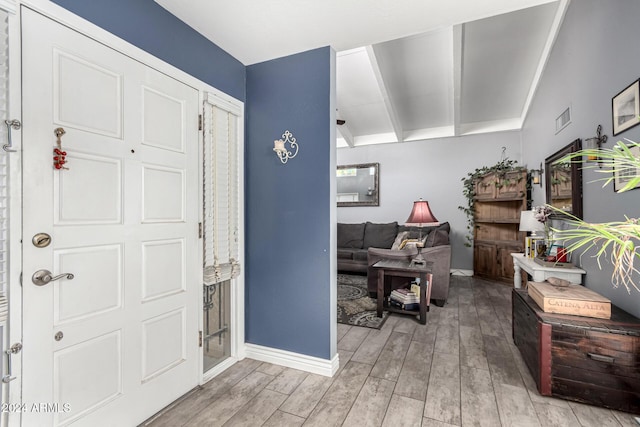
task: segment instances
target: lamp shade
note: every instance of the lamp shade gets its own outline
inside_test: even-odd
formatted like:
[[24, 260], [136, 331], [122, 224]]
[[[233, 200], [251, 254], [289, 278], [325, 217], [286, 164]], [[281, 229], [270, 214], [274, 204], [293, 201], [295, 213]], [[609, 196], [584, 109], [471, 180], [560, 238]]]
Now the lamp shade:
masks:
[[524, 232], [532, 232], [534, 233], [545, 230], [544, 224], [536, 219], [534, 215], [534, 210], [529, 210], [527, 211], [521, 211], [520, 222], [519, 227], [519, 231]]
[[411, 212], [409, 217], [406, 221], [405, 225], [417, 225], [421, 226], [428, 225], [439, 225], [439, 223], [431, 211], [428, 201], [423, 201], [421, 198], [419, 201], [415, 201]]

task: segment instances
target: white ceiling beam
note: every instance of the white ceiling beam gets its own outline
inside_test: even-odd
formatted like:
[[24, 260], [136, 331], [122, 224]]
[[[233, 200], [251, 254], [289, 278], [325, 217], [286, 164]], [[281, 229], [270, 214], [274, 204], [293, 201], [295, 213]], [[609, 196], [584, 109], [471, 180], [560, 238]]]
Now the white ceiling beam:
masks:
[[435, 127], [415, 130], [405, 131], [405, 140], [406, 142], [450, 137], [455, 136], [453, 126], [444, 126], [440, 127]]
[[464, 24], [453, 26], [452, 32], [453, 46], [453, 118], [453, 127], [455, 136], [460, 136], [461, 111], [462, 81], [463, 59], [464, 48], [463, 44], [464, 36]]
[[394, 132], [387, 132], [389, 133], [384, 133], [368, 135], [357, 136], [355, 139], [355, 146], [358, 147], [368, 145], [372, 145], [392, 143], [397, 143], [395, 136]]
[[350, 148], [352, 148], [355, 146], [353, 134], [352, 133], [348, 127], [345, 122], [345, 124], [341, 125], [336, 125], [338, 131], [345, 141]]
[[403, 130], [397, 113], [393, 105], [388, 88], [385, 83], [384, 78], [380, 69], [379, 63], [373, 46], [369, 45], [366, 49], [372, 69], [378, 83], [379, 88], [384, 101], [385, 107], [389, 118], [396, 136], [397, 142], [403, 142]]
[[561, 0], [555, 16], [539, 62], [522, 111], [521, 118], [522, 125], [524, 125], [525, 120], [534, 97], [544, 70], [551, 53], [552, 48], [559, 33], [560, 28], [571, 0]]
[[482, 122], [466, 123], [461, 125], [460, 134], [461, 136], [488, 133], [508, 131], [519, 131], [523, 127], [520, 118], [513, 118], [511, 119], [504, 119]]

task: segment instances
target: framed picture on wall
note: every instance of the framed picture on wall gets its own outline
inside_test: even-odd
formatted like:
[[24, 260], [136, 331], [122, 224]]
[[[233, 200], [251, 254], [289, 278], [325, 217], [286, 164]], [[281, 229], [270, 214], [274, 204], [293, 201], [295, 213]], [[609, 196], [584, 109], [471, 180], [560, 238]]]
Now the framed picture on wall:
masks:
[[[637, 180], [636, 177], [640, 176], [640, 168], [638, 168], [628, 164], [622, 166], [614, 164], [614, 191], [618, 192], [631, 181], [634, 179], [637, 181], [635, 185], [632, 189], [640, 188], [640, 181]], [[640, 144], [634, 144], [628, 147], [632, 155], [640, 160]]]
[[612, 113], [613, 135], [616, 135], [630, 128], [640, 124], [640, 80], [637, 80], [612, 98]]

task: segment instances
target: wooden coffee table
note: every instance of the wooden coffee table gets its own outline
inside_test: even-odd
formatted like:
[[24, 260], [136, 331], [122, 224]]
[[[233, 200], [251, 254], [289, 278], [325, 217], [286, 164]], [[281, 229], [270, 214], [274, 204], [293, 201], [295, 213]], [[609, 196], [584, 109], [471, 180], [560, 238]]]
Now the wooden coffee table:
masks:
[[[433, 277], [432, 276], [432, 262], [428, 262], [424, 265], [411, 265], [410, 261], [400, 260], [385, 260], [384, 259], [373, 264], [373, 268], [377, 271], [378, 276], [377, 281], [377, 316], [382, 317], [384, 307], [390, 312], [414, 315], [419, 315], [420, 324], [426, 324]], [[405, 310], [384, 304], [384, 287], [385, 277], [420, 277], [420, 283], [419, 310]]]

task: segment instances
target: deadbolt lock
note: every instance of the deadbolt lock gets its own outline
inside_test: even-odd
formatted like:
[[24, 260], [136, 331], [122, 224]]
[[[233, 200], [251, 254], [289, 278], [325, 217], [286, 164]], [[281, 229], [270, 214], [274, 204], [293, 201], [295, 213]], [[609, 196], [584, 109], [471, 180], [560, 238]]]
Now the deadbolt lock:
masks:
[[43, 248], [48, 246], [51, 242], [51, 237], [49, 234], [45, 233], [37, 233], [37, 234], [33, 236], [32, 241], [33, 245], [39, 248]]

